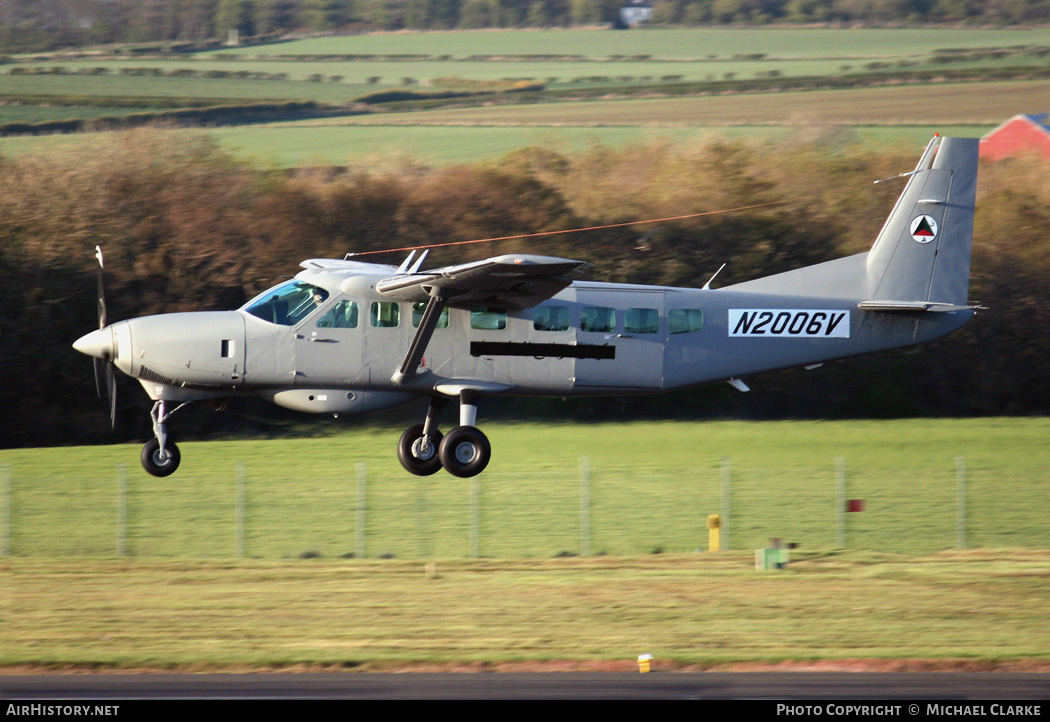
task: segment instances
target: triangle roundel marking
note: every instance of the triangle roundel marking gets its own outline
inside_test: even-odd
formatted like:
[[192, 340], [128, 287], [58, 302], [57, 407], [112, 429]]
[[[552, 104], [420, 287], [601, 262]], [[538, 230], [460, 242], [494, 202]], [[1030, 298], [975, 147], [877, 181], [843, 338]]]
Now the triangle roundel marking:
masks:
[[928, 215], [919, 215], [912, 220], [910, 227], [910, 233], [915, 241], [923, 244], [928, 243], [935, 239], [938, 232], [938, 228], [936, 220], [932, 217]]

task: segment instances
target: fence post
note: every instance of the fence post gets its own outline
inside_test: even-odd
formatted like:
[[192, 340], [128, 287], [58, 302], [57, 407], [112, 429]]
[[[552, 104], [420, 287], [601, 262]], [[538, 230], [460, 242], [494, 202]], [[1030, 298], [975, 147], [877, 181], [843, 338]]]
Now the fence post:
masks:
[[965, 457], [960, 456], [955, 458], [957, 470], [957, 534], [956, 547], [964, 550], [967, 546], [967, 473]]
[[590, 512], [590, 479], [589, 456], [580, 456], [580, 465], [580, 556], [590, 556], [590, 535], [591, 531]]
[[366, 552], [366, 488], [367, 484], [365, 463], [357, 463], [356, 468], [357, 485], [356, 490], [356, 527], [355, 532], [356, 542], [355, 557], [360, 558], [365, 558]]
[[126, 465], [123, 463], [118, 463], [116, 467], [118, 474], [118, 503], [116, 553], [117, 557], [125, 557], [127, 554], [127, 476]]
[[730, 543], [730, 521], [731, 499], [731, 465], [729, 457], [723, 457], [721, 461], [722, 489], [721, 487], [721, 528], [720, 535], [721, 549], [727, 551], [731, 548]]
[[245, 505], [246, 490], [245, 477], [245, 467], [243, 462], [236, 462], [235, 467], [236, 472], [235, 503], [235, 557], [239, 559], [244, 557], [245, 553], [246, 512]]
[[847, 482], [845, 461], [844, 457], [839, 456], [835, 460], [837, 484], [836, 503], [836, 541], [838, 549], [845, 549], [847, 541], [846, 534], [846, 510]]
[[11, 524], [11, 487], [10, 466], [6, 464], [0, 464], [0, 556], [5, 557], [10, 556]]
[[479, 538], [480, 530], [480, 499], [481, 493], [479, 476], [475, 476], [471, 478], [470, 492], [471, 496], [470, 511], [469, 554], [469, 558], [478, 558], [480, 555], [480, 542]]

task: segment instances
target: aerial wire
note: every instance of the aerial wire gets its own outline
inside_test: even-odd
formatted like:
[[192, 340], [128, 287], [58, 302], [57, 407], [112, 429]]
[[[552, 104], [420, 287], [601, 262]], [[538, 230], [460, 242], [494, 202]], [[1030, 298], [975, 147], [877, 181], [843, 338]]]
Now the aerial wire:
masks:
[[786, 204], [827, 194], [832, 191], [819, 192], [787, 199], [725, 209], [721, 209], [661, 218], [606, 224], [586, 227], [485, 238], [387, 249], [364, 251], [347, 254], [346, 258], [377, 254], [391, 253], [472, 244], [496, 242], [500, 241], [549, 236], [630, 226], [664, 222], [730, 213]]

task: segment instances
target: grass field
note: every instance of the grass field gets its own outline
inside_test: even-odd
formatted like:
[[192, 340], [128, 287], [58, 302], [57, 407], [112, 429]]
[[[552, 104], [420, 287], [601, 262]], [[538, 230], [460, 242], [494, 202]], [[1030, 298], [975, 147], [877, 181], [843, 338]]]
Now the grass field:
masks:
[[374, 89], [366, 85], [354, 86], [349, 84], [323, 82], [221, 79], [201, 78], [176, 78], [110, 75], [96, 76], [70, 74], [49, 76], [21, 75], [0, 75], [0, 94], [49, 96], [62, 95], [88, 95], [106, 98], [135, 97], [163, 98], [238, 99], [253, 101], [276, 100], [311, 100], [340, 103]]
[[243, 48], [228, 48], [203, 55], [232, 54], [247, 56], [287, 54], [315, 55], [326, 54], [385, 54], [414, 53], [462, 58], [477, 55], [569, 54], [601, 59], [616, 55], [644, 54], [661, 59], [691, 59], [764, 53], [770, 56], [788, 58], [839, 57], [888, 57], [926, 54], [938, 48], [989, 48], [1047, 44], [1045, 29], [879, 28], [834, 29], [824, 28], [702, 28], [680, 29], [651, 28], [621, 32], [605, 29], [521, 30], [379, 33], [365, 35], [315, 38]]
[[[683, 128], [638, 126], [618, 127], [571, 127], [458, 125], [355, 125], [309, 126], [309, 130], [290, 123], [265, 126], [243, 126], [209, 131], [230, 152], [266, 165], [291, 166], [342, 165], [386, 169], [402, 164], [420, 163], [435, 167], [449, 164], [490, 161], [519, 148], [537, 146], [564, 153], [579, 152], [595, 146], [617, 147], [659, 139], [680, 143], [700, 142], [709, 137], [745, 137], [757, 143], [791, 142], [793, 138], [804, 137], [810, 128], [790, 126], [720, 126]], [[937, 124], [926, 126], [857, 127], [850, 130], [857, 142], [870, 146], [891, 148], [908, 147], [922, 148], [936, 132], [964, 137], [979, 137], [995, 126], [961, 126]], [[26, 145], [0, 139], [0, 153], [17, 152]]]
[[431, 576], [421, 563], [398, 561], [144, 562], [18, 559], [0, 561], [6, 593], [0, 667], [35, 665], [59, 670], [112, 668], [246, 671], [261, 668], [356, 670], [535, 670], [537, 663], [571, 661], [558, 667], [630, 671], [640, 653], [654, 654], [654, 671], [813, 660], [848, 660], [852, 669], [884, 663], [915, 669], [1046, 669], [1049, 660], [1045, 600], [1050, 588], [1050, 551], [955, 551], [915, 558], [871, 553], [801, 554], [783, 571], [755, 572], [749, 553], [547, 560], [440, 562]]
[[884, 125], [952, 124], [995, 125], [1026, 107], [1050, 107], [1050, 81], [980, 83], [980, 93], [969, 83], [928, 86], [904, 86], [798, 92], [780, 92], [668, 98], [604, 100], [523, 105], [500, 105], [391, 114], [361, 115], [326, 122], [356, 124], [457, 125], [590, 125], [690, 127], [756, 125], [790, 126], [817, 123], [853, 126]]
[[[13, 555], [0, 559], [0, 582], [5, 590], [0, 668], [246, 670], [265, 668], [355, 670], [531, 670], [551, 661], [563, 668], [631, 670], [639, 653], [654, 654], [656, 671], [835, 660], [852, 668], [1045, 670], [1050, 660], [1045, 604], [1050, 588], [1047, 524], [1050, 508], [1050, 419], [960, 419], [877, 422], [646, 423], [576, 426], [487, 424], [497, 455], [478, 483], [479, 559], [470, 559], [471, 482], [441, 475], [418, 480], [399, 470], [391, 448], [398, 431], [364, 426], [313, 439], [184, 443], [182, 469], [168, 480], [149, 478], [135, 466], [138, 448], [128, 446], [0, 451], [0, 478], [7, 482]], [[850, 519], [849, 550], [834, 550], [835, 455], [847, 458], [849, 498], [865, 498], [868, 508]], [[720, 511], [723, 455], [731, 458], [732, 551], [704, 552], [706, 514]], [[969, 481], [970, 545], [988, 548], [955, 550], [956, 455], [965, 455]], [[752, 551], [771, 536], [803, 543], [784, 570], [755, 572]], [[394, 555], [394, 559], [339, 558], [356, 545], [357, 463], [367, 468], [367, 556]], [[580, 455], [587, 453], [590, 470], [592, 556], [553, 556], [580, 549]], [[115, 558], [118, 464], [127, 464], [129, 558]], [[246, 463], [246, 558], [234, 559], [236, 460]]]
[[[10, 471], [11, 551], [16, 557], [116, 555], [119, 464], [127, 465], [127, 553], [138, 557], [231, 558], [235, 555], [237, 461], [243, 462], [246, 493], [245, 554], [259, 558], [329, 557], [463, 558], [473, 553], [498, 558], [545, 557], [580, 552], [585, 542], [591, 554], [630, 555], [707, 549], [706, 516], [723, 512], [723, 456], [731, 462], [730, 542], [733, 549], [756, 549], [775, 536], [813, 550], [837, 547], [835, 457], [846, 458], [849, 497], [866, 499], [866, 512], [847, 515], [847, 547], [898, 553], [930, 553], [956, 545], [957, 475], [955, 456], [966, 458], [968, 485], [967, 546], [1046, 548], [1050, 498], [1050, 421], [1041, 418], [880, 422], [646, 423], [570, 426], [502, 423], [485, 425], [495, 450], [493, 460], [477, 485], [443, 475], [420, 479], [403, 472], [392, 450], [400, 430], [365, 427], [322, 438], [275, 441], [230, 441], [180, 444], [184, 462], [176, 477], [159, 481], [139, 469], [137, 446], [3, 451], [0, 460]], [[590, 460], [590, 524], [582, 541], [580, 457]], [[364, 463], [367, 483], [362, 493], [357, 468]], [[360, 518], [359, 494], [365, 493], [366, 520]]]
[[[879, 72], [891, 74], [903, 68], [910, 70], [1028, 65], [1046, 66], [1047, 57], [1018, 51], [1005, 57], [987, 57], [942, 64], [932, 61], [938, 49], [1045, 47], [1045, 33], [1039, 30], [891, 29], [702, 29], [649, 29], [624, 33], [605, 30], [477, 31], [378, 34], [316, 38], [158, 60], [137, 58], [61, 59], [28, 63], [28, 67], [62, 67], [75, 73], [88, 68], [106, 68], [115, 74], [126, 68], [151, 68], [166, 72], [179, 69], [284, 73], [288, 80], [240, 80], [208, 78], [71, 75], [0, 75], [0, 94], [54, 94], [83, 93], [105, 96], [133, 96], [316, 100], [338, 103], [382, 87], [401, 86], [405, 78], [424, 85], [435, 79], [455, 77], [473, 80], [529, 78], [554, 88], [662, 82], [668, 76], [691, 82], [769, 77], [772, 72], [784, 77], [867, 72], [872, 61], [883, 64]], [[445, 60], [370, 60], [340, 61], [322, 58], [300, 62], [272, 59], [275, 55], [374, 54], [390, 56], [409, 53], [449, 58]], [[583, 56], [584, 60], [549, 58], [526, 60], [499, 60], [514, 55]], [[322, 77], [325, 82], [305, 82], [311, 76]], [[643, 60], [624, 60], [629, 56], [641, 56]]]
[[[287, 167], [329, 165], [349, 165], [385, 170], [418, 163], [435, 167], [458, 163], [493, 161], [513, 150], [536, 145], [560, 152], [580, 151], [595, 146], [617, 147], [661, 138], [681, 143], [698, 142], [710, 136], [745, 137], [760, 143], [790, 142], [797, 137], [804, 139], [811, 129], [820, 131], [821, 125], [783, 126], [639, 127], [566, 127], [458, 125], [299, 125], [293, 122], [229, 127], [201, 130], [173, 130], [177, 133], [209, 133], [234, 155], [265, 166]], [[977, 138], [995, 126], [963, 126], [935, 124], [914, 126], [856, 127], [848, 130], [858, 143], [880, 148], [923, 147], [934, 133]], [[63, 148], [103, 140], [103, 133], [0, 138], [0, 156], [14, 157], [24, 153], [62, 152]]]
[[[58, 61], [34, 64], [30, 67], [63, 67], [70, 75], [0, 75], [0, 93], [60, 94], [70, 92], [70, 80], [84, 92], [102, 95], [138, 94], [184, 97], [203, 91], [203, 97], [288, 98], [338, 102], [381, 89], [402, 85], [405, 77], [425, 87], [437, 79], [460, 78], [471, 80], [523, 79], [541, 83], [552, 89], [660, 84], [672, 76], [676, 82], [743, 80], [768, 77], [775, 72], [778, 77], [825, 76], [867, 72], [864, 59], [818, 58], [790, 59], [776, 58], [756, 60], [655, 61], [359, 61], [187, 60]], [[176, 70], [283, 73], [287, 80], [233, 80], [226, 78], [146, 77], [119, 75], [121, 68], [153, 68], [165, 72]], [[1011, 57], [995, 60], [953, 63], [949, 66], [934, 64], [925, 58], [905, 61], [907, 71], [1047, 65], [1046, 59]], [[78, 75], [82, 68], [108, 67], [113, 75]], [[879, 72], [890, 73], [903, 68], [896, 61]], [[304, 82], [318, 74], [324, 80]]]
[[[0, 75], [0, 95], [91, 95], [103, 98], [140, 97], [267, 100], [315, 100], [338, 104], [379, 89], [409, 87], [426, 91], [435, 78], [461, 78], [469, 81], [533, 77], [553, 88], [657, 86], [669, 75], [698, 81], [767, 77], [773, 70], [784, 76], [864, 73], [869, 62], [882, 62], [888, 76], [900, 69], [984, 67], [1024, 64], [1046, 65], [1048, 57], [1025, 53], [939, 65], [931, 60], [938, 49], [1043, 47], [1045, 33], [1040, 30], [944, 29], [707, 29], [476, 31], [378, 34], [307, 39], [168, 59], [58, 59], [30, 64], [75, 70], [107, 66], [114, 75]], [[876, 87], [841, 90], [554, 102], [392, 113], [211, 129], [222, 144], [240, 156], [278, 167], [325, 164], [386, 165], [410, 159], [430, 165], [491, 160], [520, 147], [539, 145], [569, 152], [595, 145], [617, 146], [664, 137], [683, 143], [712, 132], [792, 142], [816, 127], [851, 127], [858, 141], [869, 145], [920, 144], [934, 132], [979, 136], [1013, 115], [1050, 107], [1050, 82], [1039, 80]], [[288, 80], [127, 76], [116, 74], [128, 67], [286, 73]], [[431, 61], [378, 60], [342, 62], [321, 59], [299, 62], [271, 59], [277, 55], [371, 54], [391, 56], [410, 53], [451, 58]], [[92, 141], [89, 136], [0, 138], [0, 154], [14, 155], [42, 147]], [[0, 106], [0, 121], [66, 119], [77, 111], [56, 106]], [[480, 60], [471, 56], [581, 55], [588, 59]], [[80, 113], [80, 118], [112, 113], [109, 108]], [[643, 60], [623, 60], [630, 56], [648, 56]]]

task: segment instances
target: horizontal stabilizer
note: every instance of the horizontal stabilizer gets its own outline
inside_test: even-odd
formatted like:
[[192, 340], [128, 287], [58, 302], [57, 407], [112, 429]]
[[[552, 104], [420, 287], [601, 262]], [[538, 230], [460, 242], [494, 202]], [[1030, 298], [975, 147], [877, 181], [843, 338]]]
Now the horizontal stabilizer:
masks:
[[977, 307], [945, 303], [927, 302], [893, 301], [865, 300], [857, 304], [860, 309], [871, 311], [892, 312], [943, 312], [965, 310], [972, 310]]

